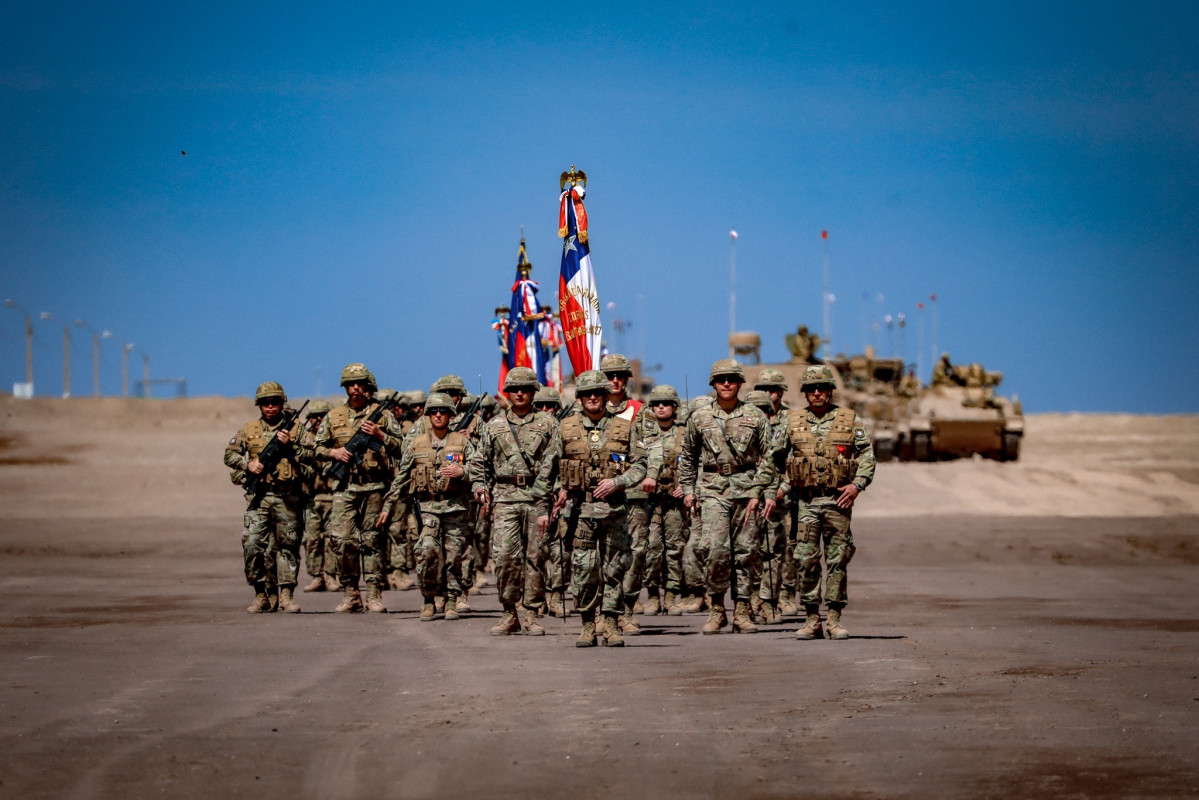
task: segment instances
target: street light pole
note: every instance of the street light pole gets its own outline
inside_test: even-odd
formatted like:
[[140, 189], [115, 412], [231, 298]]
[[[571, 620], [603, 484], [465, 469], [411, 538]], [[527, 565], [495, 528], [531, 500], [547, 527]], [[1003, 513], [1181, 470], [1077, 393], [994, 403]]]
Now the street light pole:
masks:
[[126, 343], [122, 345], [121, 353], [122, 355], [122, 397], [127, 399], [129, 395], [128, 372], [128, 358], [129, 354], [134, 348], [133, 343]]
[[30, 313], [20, 305], [10, 299], [5, 299], [5, 306], [13, 308], [24, 316], [25, 326], [26, 362], [26, 381], [32, 392], [33, 378], [32, 343], [33, 333], [32, 319]]
[[99, 346], [101, 338], [111, 338], [111, 332], [106, 330], [101, 333], [97, 331], [82, 319], [76, 319], [74, 323], [76, 327], [84, 328], [90, 331], [92, 335], [93, 353], [93, 397], [100, 397], [100, 391], [99, 356], [100, 355]]
[[149, 382], [150, 378], [149, 361], [149, 355], [143, 351], [143, 370], [142, 393], [142, 397], [147, 398], [150, 396], [150, 386]]
[[[62, 396], [65, 400], [70, 397], [70, 332], [69, 327], [65, 321], [62, 322], [63, 328], [63, 384]], [[45, 320], [51, 320], [55, 318], [51, 312], [40, 312], [39, 318]]]

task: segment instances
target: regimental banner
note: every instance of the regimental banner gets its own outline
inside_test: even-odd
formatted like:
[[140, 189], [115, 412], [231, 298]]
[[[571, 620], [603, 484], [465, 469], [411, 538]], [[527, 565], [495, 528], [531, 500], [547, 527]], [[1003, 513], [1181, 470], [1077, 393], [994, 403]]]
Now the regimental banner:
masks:
[[507, 370], [519, 366], [533, 368], [542, 385], [547, 385], [547, 364], [549, 360], [548, 348], [543, 344], [543, 330], [548, 314], [541, 306], [537, 296], [539, 284], [530, 278], [532, 263], [528, 260], [523, 235], [519, 250], [516, 278], [512, 288], [512, 296], [507, 328], [507, 353], [505, 375]]
[[585, 371], [600, 368], [602, 328], [600, 316], [600, 306], [590, 254], [586, 212], [582, 203], [585, 193], [586, 175], [572, 166], [570, 172], [562, 173], [559, 222], [559, 235], [564, 239], [559, 286], [559, 312], [564, 343], [575, 376]]

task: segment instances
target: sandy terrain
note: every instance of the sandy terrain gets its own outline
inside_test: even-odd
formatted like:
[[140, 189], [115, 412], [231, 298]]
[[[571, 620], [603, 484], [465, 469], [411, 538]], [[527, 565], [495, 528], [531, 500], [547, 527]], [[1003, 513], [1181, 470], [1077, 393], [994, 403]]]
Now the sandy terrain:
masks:
[[389, 615], [333, 615], [334, 595], [301, 595], [305, 614], [249, 616], [240, 560], [241, 495], [219, 462], [225, 441], [254, 412], [249, 400], [122, 401], [117, 399], [21, 402], [2, 398], [0, 413], [0, 798], [121, 797], [739, 797], [1189, 797], [1199, 789], [1199, 417], [1031, 416], [1020, 463], [884, 464], [857, 512], [847, 642], [796, 642], [794, 622], [752, 636], [698, 636], [703, 617], [652, 618], [624, 650], [576, 650], [576, 620], [551, 622], [544, 639], [487, 637], [499, 611], [492, 590], [473, 601], [478, 612], [456, 623], [418, 623], [416, 593], [388, 593]]

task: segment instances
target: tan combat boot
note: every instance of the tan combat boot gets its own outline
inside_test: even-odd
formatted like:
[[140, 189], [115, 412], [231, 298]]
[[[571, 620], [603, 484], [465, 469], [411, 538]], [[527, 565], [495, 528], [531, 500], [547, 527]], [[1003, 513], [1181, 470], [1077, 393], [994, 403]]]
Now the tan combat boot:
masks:
[[392, 570], [387, 573], [386, 579], [388, 588], [394, 590], [399, 590], [399, 576], [398, 571]]
[[293, 597], [293, 587], [287, 586], [280, 588], [279, 599], [279, 610], [285, 613], [300, 613], [301, 609], [299, 605], [295, 601]]
[[762, 611], [762, 623], [768, 625], [783, 623], [783, 617], [775, 605], [767, 601], [764, 605]]
[[678, 598], [674, 592], [667, 590], [664, 596], [662, 607], [662, 613], [673, 615], [674, 613], [674, 608]]
[[686, 596], [678, 599], [669, 613], [676, 616], [688, 613], [697, 613], [701, 610], [702, 594], [697, 592], [691, 591]]
[[439, 595], [434, 598], [435, 608], [437, 613], [444, 613], [446, 602], [445, 596]]
[[625, 636], [635, 636], [641, 634], [641, 630], [633, 615], [634, 614], [633, 607], [626, 605], [625, 612], [618, 617], [617, 624]]
[[461, 595], [455, 598], [455, 609], [458, 615], [472, 612], [467, 600], [466, 596]]
[[415, 581], [407, 571], [401, 571], [397, 573], [396, 591], [406, 591], [414, 589], [416, 585]]
[[757, 633], [758, 629], [750, 614], [750, 604], [745, 601], [737, 601], [735, 606], [732, 624], [733, 631], [737, 633]]
[[262, 613], [269, 613], [270, 609], [270, 605], [263, 583], [255, 584], [255, 596], [253, 601], [246, 609], [247, 613], [255, 614]]
[[648, 596], [643, 613], [647, 616], [656, 616], [662, 614], [662, 604], [658, 588], [650, 588], [646, 590]]
[[784, 588], [780, 593], [778, 608], [780, 616], [795, 616], [799, 614], [799, 606], [797, 605], [795, 596], [792, 590]]
[[279, 603], [278, 588], [275, 586], [268, 586], [266, 589], [266, 593], [269, 605], [269, 612], [277, 612], [279, 607]]
[[385, 613], [387, 610], [383, 604], [381, 587], [378, 584], [372, 583], [367, 585], [367, 597], [365, 603], [367, 611], [378, 613]]
[[337, 577], [331, 573], [325, 573], [323, 577], [324, 578], [325, 586], [327, 591], [337, 591], [341, 588], [340, 583]]
[[618, 614], [604, 614], [603, 645], [609, 647], [624, 647], [624, 642], [620, 628]]
[[575, 643], [575, 647], [592, 647], [596, 646], [596, 635], [595, 610], [580, 612], [583, 620], [581, 632], [579, 637]]
[[303, 587], [303, 592], [322, 592], [326, 591], [325, 579], [323, 575], [318, 575], [311, 580], [311, 582]]
[[544, 628], [538, 621], [540, 615], [537, 609], [531, 608], [527, 608], [525, 613], [524, 634], [531, 636], [544, 636], [546, 632]]
[[818, 606], [805, 606], [805, 610], [807, 615], [804, 625], [797, 631], [796, 638], [802, 640], [809, 640], [823, 637], [823, 633]]
[[724, 606], [724, 602], [723, 595], [719, 596], [710, 596], [710, 610], [708, 619], [702, 627], [701, 632], [706, 635], [719, 633], [721, 629], [727, 626], [728, 622]]
[[436, 613], [433, 599], [425, 597], [419, 615], [419, 620], [422, 622], [430, 621], [434, 620]]
[[334, 608], [335, 612], [342, 613], [358, 613], [363, 611], [363, 607], [361, 597], [359, 590], [356, 586], [348, 586], [344, 588], [343, 600]]
[[751, 597], [749, 605], [749, 612], [751, 619], [756, 621], [762, 619], [764, 602], [760, 596], [756, 595]]
[[849, 631], [842, 626], [840, 618], [841, 610], [838, 608], [829, 608], [826, 627], [828, 638], [835, 640], [844, 640], [850, 638]]
[[520, 623], [516, 611], [515, 605], [504, 605], [504, 613], [499, 624], [490, 629], [490, 634], [494, 636], [504, 636], [521, 632]]
[[548, 614], [555, 617], [564, 617], [564, 606], [563, 599], [560, 593], [556, 592], [549, 592], [546, 596], [546, 609]]
[[455, 621], [459, 619], [458, 605], [455, 598], [447, 597], [444, 612], [444, 620], [449, 621]]

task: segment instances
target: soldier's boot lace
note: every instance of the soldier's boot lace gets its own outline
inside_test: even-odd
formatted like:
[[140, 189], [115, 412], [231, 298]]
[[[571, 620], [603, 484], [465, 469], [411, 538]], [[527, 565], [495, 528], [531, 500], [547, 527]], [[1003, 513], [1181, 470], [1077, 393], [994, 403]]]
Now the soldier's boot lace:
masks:
[[733, 631], [739, 633], [757, 633], [759, 629], [754, 622], [750, 614], [750, 604], [745, 601], [737, 601], [735, 606], [732, 624]]
[[809, 640], [823, 637], [823, 633], [818, 606], [805, 606], [806, 618], [804, 625], [796, 632], [796, 639]]
[[325, 575], [318, 575], [302, 588], [304, 592], [322, 592], [326, 591]]
[[505, 605], [504, 609], [504, 613], [499, 623], [490, 629], [490, 634], [494, 636], [505, 636], [520, 632], [520, 623], [514, 605]]
[[367, 588], [366, 609], [371, 612], [378, 613], [385, 613], [387, 610], [382, 601], [382, 592], [381, 588], [378, 584], [370, 583]]
[[279, 602], [279, 610], [285, 613], [300, 613], [301, 609], [298, 603], [294, 600], [293, 593], [293, 587], [289, 586], [280, 587]]
[[343, 600], [334, 608], [335, 612], [342, 613], [358, 613], [363, 611], [363, 607], [361, 597], [359, 590], [356, 586], [345, 586], [343, 593]]
[[835, 640], [844, 640], [850, 637], [849, 631], [842, 625], [840, 617], [842, 611], [838, 608], [830, 608], [828, 612], [827, 619], [826, 630], [829, 638]]
[[609, 647], [624, 647], [624, 641], [622, 636], [618, 619], [618, 614], [604, 614], [603, 645]]
[[539, 622], [539, 611], [534, 608], [526, 608], [525, 616], [524, 629], [525, 635], [536, 636], [542, 636], [546, 633], [544, 628]]
[[426, 597], [422, 604], [419, 616], [419, 620], [422, 622], [432, 621], [436, 616], [435, 605], [433, 599]]
[[708, 619], [702, 627], [701, 632], [706, 635], [718, 633], [722, 628], [726, 627], [728, 623], [724, 605], [723, 595], [719, 596], [710, 596], [710, 609]]
[[581, 632], [575, 643], [575, 647], [592, 647], [596, 646], [596, 634], [595, 611], [581, 611], [583, 622]]
[[268, 613], [270, 609], [269, 601], [263, 583], [255, 584], [255, 596], [253, 601], [247, 608], [247, 613], [257, 614], [258, 613]]

